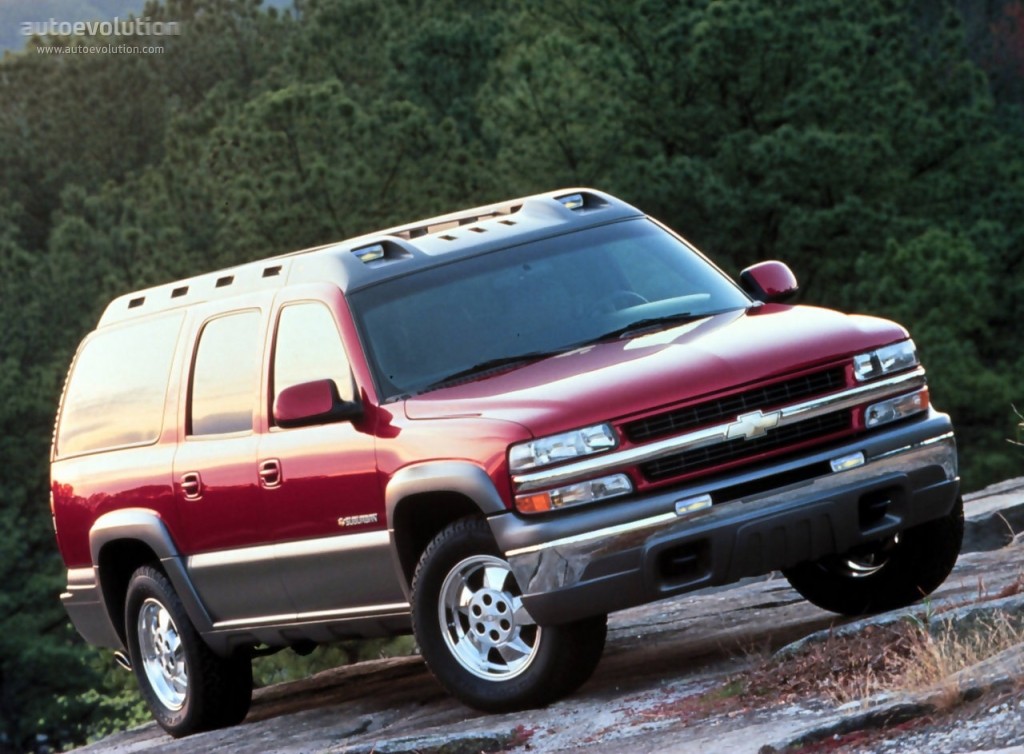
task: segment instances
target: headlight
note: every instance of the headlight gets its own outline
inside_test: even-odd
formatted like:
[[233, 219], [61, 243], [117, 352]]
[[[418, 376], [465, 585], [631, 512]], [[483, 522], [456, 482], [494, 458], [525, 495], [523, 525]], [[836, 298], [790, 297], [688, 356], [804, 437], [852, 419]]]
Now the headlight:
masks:
[[874, 351], [854, 356], [854, 373], [857, 380], [861, 382], [873, 379], [916, 366], [920, 363], [918, 359], [915, 346], [912, 340], [906, 340]]
[[516, 508], [523, 513], [539, 513], [571, 506], [595, 502], [631, 493], [634, 487], [626, 474], [615, 474], [609, 476], [574, 484], [542, 492], [524, 494], [516, 496]]
[[572, 431], [549, 436], [511, 446], [509, 452], [510, 470], [515, 473], [541, 467], [611, 449], [617, 445], [615, 434], [610, 425], [600, 424]]

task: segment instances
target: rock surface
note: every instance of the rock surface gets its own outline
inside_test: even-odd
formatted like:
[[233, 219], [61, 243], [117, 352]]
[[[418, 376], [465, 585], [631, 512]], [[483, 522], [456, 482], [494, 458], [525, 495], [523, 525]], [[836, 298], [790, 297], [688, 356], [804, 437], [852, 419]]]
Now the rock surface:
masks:
[[[508, 715], [480, 715], [447, 697], [417, 657], [382, 660], [329, 670], [307, 679], [257, 690], [250, 715], [241, 726], [175, 741], [151, 723], [75, 751], [81, 754], [220, 752], [235, 754], [297, 754], [311, 752], [366, 754], [470, 754], [501, 751], [690, 752], [779, 752], [801, 745], [801, 751], [824, 751], [955, 754], [977, 751], [1024, 754], [1024, 650], [1019, 646], [982, 667], [970, 669], [938, 688], [840, 706], [823, 699], [804, 699], [784, 704], [765, 703], [753, 709], [715, 708], [702, 696], [750, 666], [767, 651], [849, 624], [849, 632], [863, 626], [820, 610], [805, 602], [778, 576], [657, 603], [610, 616], [608, 648], [593, 678], [573, 696], [543, 709]], [[1024, 479], [1017, 478], [966, 497], [967, 525], [964, 552], [953, 574], [925, 606], [913, 610], [920, 618], [950, 606], [962, 606], [1019, 585], [1024, 565], [1024, 543], [1015, 535], [1024, 528]], [[984, 601], [972, 609], [1024, 611], [1024, 597], [1013, 595], [1002, 600]], [[869, 618], [867, 624], [905, 618], [909, 611]], [[951, 704], [950, 683], [961, 692]]]

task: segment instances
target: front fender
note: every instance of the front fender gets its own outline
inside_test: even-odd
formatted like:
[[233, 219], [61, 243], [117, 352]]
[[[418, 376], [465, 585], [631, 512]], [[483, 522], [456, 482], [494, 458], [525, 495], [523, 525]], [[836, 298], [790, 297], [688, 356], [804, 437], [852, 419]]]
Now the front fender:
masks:
[[396, 472], [387, 485], [385, 496], [386, 513], [389, 526], [398, 503], [412, 495], [427, 493], [448, 492], [459, 494], [474, 502], [485, 516], [504, 512], [508, 509], [484, 468], [468, 461], [435, 461], [408, 466]]

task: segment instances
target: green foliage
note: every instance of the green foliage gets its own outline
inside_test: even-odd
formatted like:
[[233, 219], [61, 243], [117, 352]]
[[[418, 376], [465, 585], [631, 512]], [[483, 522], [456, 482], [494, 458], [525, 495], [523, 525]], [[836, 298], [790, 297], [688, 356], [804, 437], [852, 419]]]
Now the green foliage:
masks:
[[353, 640], [317, 647], [312, 653], [303, 656], [289, 650], [253, 660], [254, 683], [258, 688], [306, 677], [322, 671], [361, 661], [392, 657], [408, 656], [415, 652], [413, 637], [405, 636], [389, 639]]
[[262, 94], [250, 100], [236, 116], [227, 119], [210, 134], [206, 164], [217, 195], [223, 198], [216, 211], [219, 230], [215, 248], [229, 259], [248, 259], [276, 251], [311, 245], [373, 229], [427, 209], [430, 203], [453, 195], [450, 172], [438, 167], [457, 160], [459, 143], [451, 120], [435, 121], [411, 102], [378, 101], [364, 106], [354, 101], [336, 79], [312, 84], [295, 84]]
[[147, 722], [152, 718], [138, 690], [134, 675], [115, 665], [108, 653], [90, 648], [76, 660], [91, 673], [89, 686], [75, 697], [62, 694], [55, 697], [53, 706], [59, 717], [59, 733], [54, 743], [93, 741], [121, 730]]
[[[79, 741], [141, 718], [130, 680], [73, 637], [58, 600], [63, 578], [46, 507], [48, 450], [55, 408], [71, 353], [113, 295], [186, 275], [344, 237], [458, 207], [566, 185], [589, 184], [618, 193], [687, 234], [731, 273], [765, 258], [783, 258], [798, 272], [806, 301], [894, 318], [911, 329], [928, 367], [933, 402], [955, 416], [966, 488], [1018, 473], [1012, 405], [1024, 406], [1017, 380], [1024, 364], [1024, 228], [1017, 216], [1024, 205], [1024, 71], [1017, 54], [1024, 15], [1019, 0], [986, 3], [817, 0], [585, 0], [461, 3], [451, 0], [304, 0], [288, 13], [248, 0], [167, 0], [145, 6], [150, 19], [184, 24], [161, 55], [8, 55], [0, 64], [0, 446], [10, 473], [0, 478], [0, 575], [0, 732], [26, 750], [40, 731], [59, 742]], [[378, 652], [374, 645], [343, 645], [303, 659], [287, 653], [257, 661], [257, 675], [267, 683]]]

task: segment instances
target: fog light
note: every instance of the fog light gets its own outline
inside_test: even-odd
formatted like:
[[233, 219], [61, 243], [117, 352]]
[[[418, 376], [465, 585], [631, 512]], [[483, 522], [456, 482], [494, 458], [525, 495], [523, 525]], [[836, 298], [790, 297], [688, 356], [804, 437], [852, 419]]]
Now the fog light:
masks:
[[879, 402], [868, 407], [865, 411], [865, 426], [870, 428], [882, 425], [927, 410], [929, 406], [929, 395], [927, 387], [916, 392]]
[[832, 471], [836, 473], [859, 467], [865, 464], [865, 455], [861, 452], [856, 452], [830, 460], [830, 464]]
[[676, 501], [674, 505], [676, 515], [683, 517], [711, 508], [713, 504], [712, 496], [705, 494], [698, 496]]
[[596, 479], [565, 486], [550, 490], [517, 496], [515, 502], [517, 509], [524, 513], [538, 513], [607, 499], [631, 493], [634, 487], [626, 474], [616, 474]]

